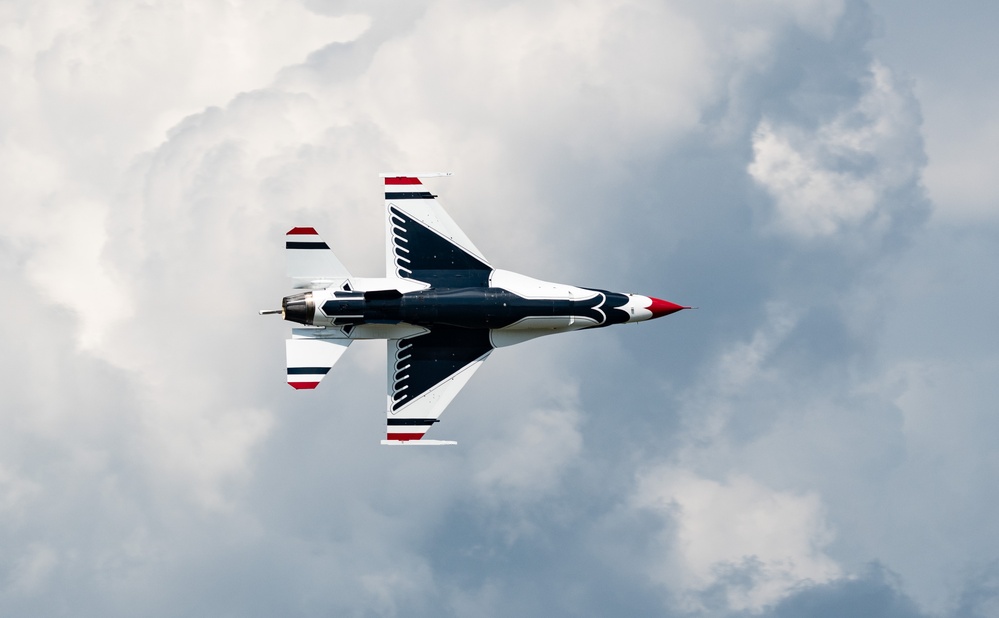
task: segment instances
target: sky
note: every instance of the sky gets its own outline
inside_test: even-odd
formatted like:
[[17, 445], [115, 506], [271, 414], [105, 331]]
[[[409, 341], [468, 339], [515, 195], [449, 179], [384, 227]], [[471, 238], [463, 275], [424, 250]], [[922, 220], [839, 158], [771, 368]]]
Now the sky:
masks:
[[[0, 9], [0, 614], [15, 616], [486, 616], [985, 617], [999, 615], [998, 383], [999, 245], [999, 60], [994, 41], [999, 9], [990, 3], [883, 0], [598, 1], [366, 2], [346, 0], [2, 1]], [[384, 241], [380, 172], [452, 171], [431, 189], [493, 265], [551, 281], [651, 295], [698, 308], [652, 322], [544, 338], [495, 352], [432, 430], [456, 448], [382, 448], [386, 361], [383, 342], [357, 342], [314, 393], [285, 385], [283, 344], [289, 325], [257, 314], [288, 293], [281, 237], [293, 226], [315, 226], [354, 274], [381, 277]]]

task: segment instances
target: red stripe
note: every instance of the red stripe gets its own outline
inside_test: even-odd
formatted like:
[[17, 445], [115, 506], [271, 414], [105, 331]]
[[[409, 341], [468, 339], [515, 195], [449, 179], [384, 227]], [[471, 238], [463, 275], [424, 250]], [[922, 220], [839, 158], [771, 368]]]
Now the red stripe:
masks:
[[319, 382], [289, 382], [289, 385], [296, 389], [314, 389], [318, 386]]
[[424, 434], [418, 433], [387, 433], [387, 439], [390, 440], [406, 441], [413, 440], [418, 440], [422, 438]]
[[318, 235], [316, 230], [311, 227], [295, 227], [288, 232], [287, 231], [287, 235]]
[[385, 185], [421, 185], [419, 178], [413, 177], [385, 177]]

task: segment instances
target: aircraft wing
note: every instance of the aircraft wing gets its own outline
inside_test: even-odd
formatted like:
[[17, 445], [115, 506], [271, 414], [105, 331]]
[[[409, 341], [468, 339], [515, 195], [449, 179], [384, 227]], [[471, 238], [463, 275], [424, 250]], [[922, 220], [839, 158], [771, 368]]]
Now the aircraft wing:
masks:
[[439, 419], [442, 412], [481, 365], [492, 350], [488, 329], [468, 329], [446, 326], [433, 326], [429, 332], [415, 337], [388, 341], [388, 402], [386, 439], [381, 444], [455, 444], [451, 442], [423, 439], [424, 435]]
[[487, 286], [489, 275], [493, 270], [485, 258], [440, 205], [418, 176], [385, 176], [386, 221], [387, 228], [386, 259], [387, 277], [416, 280], [438, 287], [462, 287]]

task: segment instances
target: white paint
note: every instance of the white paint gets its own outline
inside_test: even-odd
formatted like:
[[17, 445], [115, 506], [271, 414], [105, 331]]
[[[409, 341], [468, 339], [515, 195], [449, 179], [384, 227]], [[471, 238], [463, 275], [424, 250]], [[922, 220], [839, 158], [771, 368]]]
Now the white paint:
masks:
[[574, 286], [544, 281], [507, 270], [496, 269], [491, 272], [489, 280], [489, 286], [505, 289], [526, 299], [549, 299], [572, 300], [583, 300], [594, 298], [599, 293]]

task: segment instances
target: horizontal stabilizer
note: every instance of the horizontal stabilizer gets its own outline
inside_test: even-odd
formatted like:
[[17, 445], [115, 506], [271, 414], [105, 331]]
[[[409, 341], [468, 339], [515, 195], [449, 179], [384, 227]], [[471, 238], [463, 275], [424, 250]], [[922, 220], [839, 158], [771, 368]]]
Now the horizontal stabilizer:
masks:
[[381, 445], [409, 445], [432, 446], [456, 445], [457, 441], [431, 440], [382, 440]]
[[315, 229], [310, 227], [294, 227], [286, 235], [287, 275], [296, 281], [294, 287], [302, 289], [315, 289], [329, 286], [333, 282], [349, 279], [350, 274], [323, 239], [319, 236]]
[[453, 174], [450, 172], [407, 172], [403, 173], [383, 173], [378, 176], [382, 178], [400, 178], [404, 177], [423, 178], [448, 177]]
[[287, 380], [290, 386], [296, 389], [314, 389], [327, 374], [333, 366], [341, 357], [351, 343], [351, 339], [291, 339], [286, 341], [287, 373]]

